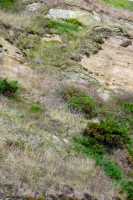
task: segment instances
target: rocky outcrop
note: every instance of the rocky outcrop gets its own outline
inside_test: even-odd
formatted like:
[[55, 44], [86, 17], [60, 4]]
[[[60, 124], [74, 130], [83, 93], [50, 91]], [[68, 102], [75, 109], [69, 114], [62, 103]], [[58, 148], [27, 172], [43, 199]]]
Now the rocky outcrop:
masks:
[[9, 76], [15, 78], [16, 78], [16, 76], [20, 74], [27, 73], [30, 69], [28, 68], [26, 63], [24, 59], [21, 54], [20, 50], [15, 47], [15, 46], [11, 44], [7, 41], [4, 38], [0, 37], [0, 66], [1, 76]]
[[55, 9], [50, 9], [48, 14], [43, 17], [57, 19], [63, 19], [65, 20], [70, 18], [74, 18], [78, 20], [84, 24], [85, 25], [89, 25], [91, 24], [96, 25], [101, 23], [101, 20], [99, 16], [96, 12], [93, 12], [93, 14], [90, 13], [85, 11], [75, 10], [69, 10], [54, 8]]
[[119, 88], [127, 90], [132, 90], [133, 88], [133, 47], [132, 42], [132, 38], [129, 46], [123, 47], [122, 43], [126, 43], [127, 40], [128, 39], [122, 36], [113, 36], [108, 39], [104, 41], [106, 42], [102, 45], [102, 50], [99, 51], [98, 54], [92, 55], [89, 58], [83, 55], [83, 59], [81, 61], [82, 66], [90, 71], [90, 76], [91, 76], [96, 79], [109, 88], [115, 90], [119, 89]]

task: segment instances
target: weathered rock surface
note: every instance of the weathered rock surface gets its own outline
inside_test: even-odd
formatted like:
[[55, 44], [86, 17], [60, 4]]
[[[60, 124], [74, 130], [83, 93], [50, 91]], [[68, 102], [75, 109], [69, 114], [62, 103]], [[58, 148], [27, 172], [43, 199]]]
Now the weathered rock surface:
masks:
[[98, 54], [92, 55], [89, 58], [83, 55], [83, 59], [81, 61], [82, 66], [86, 68], [90, 71], [90, 76], [94, 77], [95, 78], [110, 89], [116, 90], [120, 88], [128, 90], [132, 90], [133, 88], [133, 46], [132, 44], [125, 48], [121, 46], [122, 42], [127, 40], [125, 37], [121, 36], [113, 36], [106, 40], [105, 42], [102, 46], [103, 50], [99, 51]]
[[96, 12], [93, 12], [93, 14], [90, 13], [85, 11], [77, 10], [69, 10], [54, 8], [56, 9], [50, 9], [48, 14], [43, 17], [46, 17], [56, 19], [63, 19], [65, 20], [70, 18], [74, 18], [78, 20], [84, 24], [84, 25], [88, 25], [93, 24], [93, 25], [100, 24], [101, 22], [101, 20], [99, 16]]
[[0, 66], [1, 76], [6, 76], [15, 77], [20, 74], [26, 73], [31, 69], [29, 68], [28, 68], [26, 63], [22, 56], [20, 51], [16, 47], [12, 45], [1, 37], [0, 38], [0, 46], [1, 44], [0, 53]]

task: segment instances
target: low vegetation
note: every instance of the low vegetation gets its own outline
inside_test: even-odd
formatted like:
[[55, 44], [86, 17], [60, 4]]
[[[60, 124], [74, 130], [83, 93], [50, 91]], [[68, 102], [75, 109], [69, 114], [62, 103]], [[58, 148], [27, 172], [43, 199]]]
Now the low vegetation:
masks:
[[[0, 179], [2, 191], [7, 192], [10, 197], [20, 194], [30, 194], [32, 199], [37, 199], [36, 195], [40, 194], [40, 200], [46, 197], [45, 191], [53, 191], [57, 186], [62, 187], [69, 188], [70, 192], [76, 190], [80, 193], [87, 191], [96, 198], [109, 197], [120, 199], [111, 195], [120, 193], [129, 200], [133, 199], [133, 184], [132, 180], [133, 176], [132, 168], [133, 164], [133, 136], [132, 132], [133, 126], [133, 97], [131, 93], [116, 93], [110, 92], [110, 99], [105, 101], [100, 97], [101, 86], [93, 79], [89, 76], [89, 72], [82, 67], [80, 62], [83, 56], [91, 56], [101, 50], [105, 39], [108, 39], [112, 35], [123, 35], [124, 31], [120, 27], [118, 32], [113, 31], [116, 27], [111, 26], [97, 27], [85, 26], [76, 19], [63, 20], [59, 21], [42, 17], [48, 10], [40, 10], [33, 13], [29, 13], [25, 10], [16, 12], [12, 8], [17, 5], [15, 1], [0, 1], [0, 6], [2, 9], [0, 18], [2, 22], [0, 29], [0, 36], [4, 38], [7, 42], [19, 48], [18, 54], [22, 54], [27, 63], [32, 69], [28, 71], [20, 73], [14, 70], [14, 75], [18, 81], [10, 81], [6, 78], [0, 80], [0, 91], [1, 95], [0, 114], [0, 139], [0, 166], [2, 175]], [[129, 5], [124, 2], [118, 5], [118, 1], [103, 1], [106, 3], [113, 3], [117, 6], [125, 7]], [[52, 194], [51, 199], [68, 199], [64, 196], [60, 196]], [[8, 98], [17, 93], [20, 83], [21, 89], [18, 94], [18, 99]], [[120, 154], [125, 153], [121, 160], [114, 153], [119, 150]], [[1, 50], [8, 53], [1, 44]], [[51, 39], [57, 35], [59, 40]], [[74, 196], [72, 199], [79, 199]], [[86, 199], [90, 199], [87, 195]], [[125, 162], [127, 167], [124, 166]]]
[[15, 93], [17, 92], [18, 88], [19, 88], [18, 83], [17, 81], [8, 81], [8, 79], [4, 78], [6, 79], [1, 79], [0, 82], [0, 93], [6, 96], [11, 96]]
[[0, 8], [7, 10], [10, 9], [15, 6], [15, 1], [13, 0], [1, 0], [0, 3]]
[[129, 0], [102, 0], [103, 2], [111, 4], [117, 7], [121, 7], [125, 9], [127, 9], [133, 11], [133, 2]]
[[33, 104], [30, 106], [30, 110], [33, 111], [41, 111], [42, 110], [42, 106], [38, 104]]
[[64, 99], [67, 100], [67, 105], [70, 110], [74, 110], [76, 112], [80, 112], [84, 114], [86, 118], [91, 118], [91, 116], [95, 109], [95, 106], [94, 99], [90, 98], [89, 95], [82, 91], [81, 89], [72, 87], [69, 87], [64, 89], [63, 94], [62, 94]]

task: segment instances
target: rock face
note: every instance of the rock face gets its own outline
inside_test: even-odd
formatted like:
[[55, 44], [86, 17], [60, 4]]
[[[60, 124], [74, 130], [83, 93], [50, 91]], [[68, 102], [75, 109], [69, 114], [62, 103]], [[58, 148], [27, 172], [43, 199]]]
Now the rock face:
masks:
[[56, 9], [58, 8], [54, 9], [50, 9], [49, 11], [49, 14], [44, 16], [46, 17], [56, 19], [63, 19], [65, 20], [70, 18], [74, 18], [78, 20], [84, 24], [85, 25], [89, 25], [91, 24], [96, 25], [102, 22], [101, 21], [101, 20], [97, 13], [95, 11], [93, 14], [89, 13], [90, 12], [75, 10], [77, 11], [73, 10], [72, 10]]
[[0, 53], [0, 66], [1, 76], [5, 76], [4, 77], [9, 75], [9, 76], [14, 78], [19, 74], [27, 72], [28, 68], [29, 69], [22, 56], [21, 57], [21, 52], [14, 46], [12, 45], [1, 37], [0, 38], [0, 46], [1, 44]]
[[88, 58], [85, 55], [81, 61], [82, 66], [90, 71], [90, 76], [91, 76], [96, 79], [109, 88], [115, 90], [119, 89], [119, 88], [127, 90], [132, 90], [133, 88], [133, 44], [132, 46], [133, 41], [132, 39], [130, 45], [126, 47], [122, 47], [121, 44], [128, 39], [122, 36], [113, 36], [106, 40], [105, 42], [102, 46], [103, 50], [99, 51], [98, 54], [92, 55]]

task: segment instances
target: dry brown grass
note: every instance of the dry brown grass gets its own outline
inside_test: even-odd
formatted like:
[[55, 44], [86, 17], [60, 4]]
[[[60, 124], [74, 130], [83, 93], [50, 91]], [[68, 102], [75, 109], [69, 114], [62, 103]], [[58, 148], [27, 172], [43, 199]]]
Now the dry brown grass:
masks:
[[[74, 150], [71, 143], [67, 145], [58, 134], [58, 140], [53, 138], [52, 135], [55, 133], [50, 133], [40, 130], [33, 125], [31, 126], [32, 122], [30, 122], [30, 127], [26, 119], [25, 120], [18, 117], [18, 109], [12, 109], [4, 105], [0, 107], [2, 116], [0, 123], [0, 139], [1, 137], [0, 143], [1, 161], [0, 159], [1, 177], [0, 175], [1, 184], [6, 185], [10, 184], [14, 186], [12, 191], [10, 191], [12, 195], [16, 193], [16, 194], [21, 195], [30, 195], [34, 196], [37, 191], [42, 195], [43, 190], [49, 191], [55, 188], [57, 184], [64, 184], [73, 187], [76, 191], [80, 193], [87, 192], [92, 194], [96, 196], [111, 196], [118, 192], [118, 188], [113, 187], [109, 178], [106, 177], [106, 176], [100, 167], [95, 166], [95, 162], [93, 160]], [[58, 117], [67, 123], [71, 123], [71, 128], [73, 128], [73, 131], [80, 131], [75, 126], [75, 121], [79, 120], [78, 118], [72, 121], [72, 114], [58, 112]], [[57, 118], [57, 114], [53, 113], [53, 117]]]
[[[56, 189], [57, 185], [64, 185], [74, 188], [75, 192], [82, 194], [85, 192], [89, 193], [96, 197], [109, 196], [114, 196], [114, 194], [118, 194], [119, 186], [116, 189], [112, 184], [111, 180], [107, 177], [101, 168], [96, 166], [94, 160], [91, 159], [80, 153], [75, 151], [72, 143], [71, 142], [67, 144], [64, 139], [71, 141], [71, 136], [79, 134], [85, 128], [87, 121], [82, 116], [68, 112], [65, 107], [60, 107], [61, 105], [57, 104], [56, 107], [53, 103], [49, 104], [50, 99], [47, 95], [46, 97], [41, 95], [46, 92], [50, 95], [62, 85], [59, 80], [60, 76], [50, 76], [48, 70], [46, 75], [33, 71], [29, 73], [13, 73], [13, 78], [8, 68], [3, 74], [11, 79], [16, 78], [21, 86], [26, 89], [18, 94], [18, 101], [14, 101], [1, 96], [0, 113], [1, 117], [0, 124], [0, 165], [1, 173], [0, 179], [1, 185], [12, 185], [12, 189], [8, 191], [8, 195], [18, 195], [22, 196], [29, 195], [33, 196], [37, 193], [41, 195], [44, 190], [48, 192]], [[47, 100], [42, 103], [43, 109], [42, 113], [34, 113], [30, 112], [29, 108], [32, 103], [40, 102], [40, 98], [44, 98], [41, 100]], [[1, 189], [6, 193], [6, 187]]]
[[[13, 185], [12, 191], [9, 191], [8, 195], [18, 194], [19, 195], [30, 195], [32, 196], [38, 192], [41, 196], [44, 190], [50, 191], [54, 188], [55, 189], [57, 184], [72, 186], [76, 191], [83, 194], [85, 192], [89, 193], [98, 198], [102, 198], [102, 196], [110, 197], [119, 193], [119, 186], [117, 187], [112, 185], [112, 181], [107, 177], [101, 168], [96, 166], [95, 161], [76, 151], [71, 141], [71, 136], [80, 134], [85, 127], [87, 122], [80, 114], [73, 114], [66, 110], [66, 106], [55, 98], [54, 93], [61, 85], [67, 83], [59, 80], [63, 79], [57, 71], [54, 73], [52, 68], [45, 73], [37, 72], [32, 70], [23, 72], [21, 71], [14, 71], [7, 69], [1, 69], [1, 73], [4, 77], [8, 76], [9, 78], [18, 80], [21, 87], [17, 100], [10, 100], [2, 96], [0, 98], [0, 148], [0, 183], [3, 185], [9, 184]], [[12, 25], [14, 27], [19, 28], [28, 26], [30, 25], [33, 14], [35, 18], [36, 13], [30, 13], [25, 10], [18, 14], [16, 13], [5, 13], [4, 11], [0, 11], [0, 19], [3, 23]], [[34, 103], [42, 103], [43, 111], [39, 113], [32, 113], [29, 109], [30, 105]], [[80, 87], [98, 100], [99, 102], [99, 98], [93, 88]], [[68, 144], [63, 139], [70, 140]]]
[[15, 28], [21, 28], [23, 24], [24, 28], [25, 27], [29, 25], [33, 16], [33, 13], [30, 13], [26, 10], [22, 11], [18, 13], [4, 12], [6, 11], [0, 10], [0, 21], [4, 24], [10, 25], [14, 27]]

